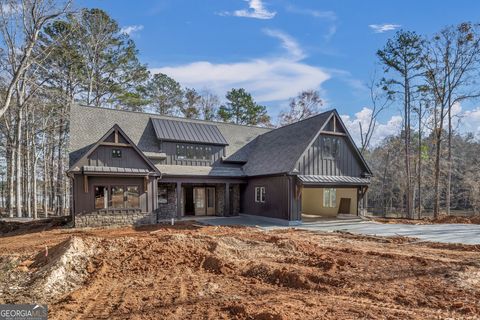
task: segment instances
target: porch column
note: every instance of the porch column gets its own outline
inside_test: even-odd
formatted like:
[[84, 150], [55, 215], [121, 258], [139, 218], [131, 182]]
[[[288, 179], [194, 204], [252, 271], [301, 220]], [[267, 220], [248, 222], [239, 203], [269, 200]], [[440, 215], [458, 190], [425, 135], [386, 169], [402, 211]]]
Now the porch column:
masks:
[[176, 202], [177, 214], [177, 218], [181, 218], [182, 210], [182, 201], [181, 196], [182, 198], [182, 186], [181, 182], [177, 182], [176, 187]]
[[223, 216], [230, 216], [230, 183], [225, 183], [225, 197], [224, 212]]

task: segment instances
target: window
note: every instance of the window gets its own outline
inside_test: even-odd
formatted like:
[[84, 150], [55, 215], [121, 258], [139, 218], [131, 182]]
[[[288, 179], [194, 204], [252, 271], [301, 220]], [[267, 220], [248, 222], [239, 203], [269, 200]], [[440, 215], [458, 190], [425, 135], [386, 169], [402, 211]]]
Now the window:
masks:
[[338, 138], [334, 137], [323, 137], [322, 142], [322, 154], [323, 158], [334, 158], [338, 155], [340, 147], [340, 141]]
[[111, 189], [111, 202], [110, 207], [113, 208], [124, 208], [124, 186], [112, 186]]
[[96, 186], [94, 190], [95, 203], [94, 204], [95, 209], [106, 209], [108, 206], [108, 187], [104, 186]]
[[112, 149], [112, 158], [121, 158], [122, 156], [122, 150], [120, 149]]
[[205, 147], [205, 155], [204, 159], [209, 160], [213, 159], [212, 158], [212, 148], [210, 147]]
[[195, 159], [195, 157], [194, 146], [188, 145], [186, 147], [186, 158], [189, 159]]
[[196, 145], [192, 145], [176, 144], [176, 160], [212, 160], [212, 147], [206, 146]]
[[168, 203], [168, 193], [167, 188], [159, 188], [158, 191], [158, 204], [164, 204]]
[[181, 145], [177, 144], [176, 149], [176, 153], [177, 159], [186, 159], [186, 147], [185, 145]]
[[95, 209], [111, 209], [134, 208], [140, 208], [140, 186], [136, 185], [131, 185], [127, 186], [121, 185], [115, 185], [111, 186], [94, 186], [94, 205]]
[[127, 186], [126, 189], [126, 198], [125, 207], [128, 208], [139, 208], [140, 206], [139, 193], [139, 186]]
[[265, 187], [255, 187], [255, 202], [265, 203], [266, 197]]
[[334, 188], [325, 188], [323, 192], [323, 207], [326, 208], [335, 208], [336, 206], [336, 189]]

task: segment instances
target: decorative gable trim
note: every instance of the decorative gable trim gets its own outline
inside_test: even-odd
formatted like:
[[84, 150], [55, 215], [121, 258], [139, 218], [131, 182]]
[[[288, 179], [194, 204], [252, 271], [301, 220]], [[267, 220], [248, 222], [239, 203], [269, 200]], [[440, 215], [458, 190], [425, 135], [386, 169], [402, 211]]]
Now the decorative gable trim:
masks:
[[[99, 146], [104, 145], [108, 146], [129, 147], [133, 148], [147, 164], [151, 170], [153, 172], [157, 175], [161, 175], [160, 171], [156, 167], [144, 154], [136, 145], [126, 134], [120, 127], [118, 124], [114, 124], [114, 125], [111, 129], [107, 131], [105, 135], [101, 138], [84, 154], [68, 169], [67, 173], [73, 172], [79, 170], [75, 170], [83, 160], [89, 157]], [[114, 142], [105, 141], [113, 134], [114, 136]], [[122, 137], [124, 142], [120, 142]]]
[[[320, 135], [323, 134], [342, 136], [346, 137], [352, 148], [354, 152], [357, 156], [360, 161], [363, 165], [369, 175], [372, 175], [372, 172], [356, 145], [349, 133], [345, 125], [339, 115], [336, 109], [333, 109], [331, 114], [324, 123], [318, 131], [314, 136], [300, 156], [296, 161], [293, 168], [289, 172], [293, 172], [297, 163], [306, 153], [315, 142]], [[333, 131], [325, 130], [328, 125], [333, 118]], [[338, 130], [341, 129], [341, 131]]]

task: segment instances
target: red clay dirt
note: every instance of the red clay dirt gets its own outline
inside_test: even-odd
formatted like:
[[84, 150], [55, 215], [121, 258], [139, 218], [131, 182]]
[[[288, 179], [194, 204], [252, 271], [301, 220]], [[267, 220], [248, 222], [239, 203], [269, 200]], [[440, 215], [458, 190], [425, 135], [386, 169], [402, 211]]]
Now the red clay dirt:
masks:
[[[174, 226], [153, 226], [138, 228], [55, 230], [0, 238], [0, 303], [48, 302], [51, 319], [318, 319], [401, 319], [480, 318], [480, 247], [476, 246], [417, 243], [407, 238], [379, 238], [332, 233], [320, 234], [294, 230], [263, 231], [245, 227], [202, 227], [191, 224]], [[44, 254], [48, 246], [48, 259]]]
[[372, 220], [383, 223], [392, 224], [480, 224], [480, 215], [475, 215], [467, 217], [461, 216], [445, 215], [441, 215], [436, 218], [430, 217], [419, 219], [411, 220], [413, 219], [393, 218], [372, 218]]

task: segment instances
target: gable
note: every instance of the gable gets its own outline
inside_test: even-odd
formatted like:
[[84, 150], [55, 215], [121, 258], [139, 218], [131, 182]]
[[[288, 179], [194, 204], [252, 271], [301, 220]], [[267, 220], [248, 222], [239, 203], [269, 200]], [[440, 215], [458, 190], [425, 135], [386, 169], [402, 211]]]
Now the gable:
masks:
[[359, 177], [367, 175], [371, 175], [371, 171], [355, 144], [343, 122], [335, 109], [310, 144], [296, 162], [295, 168], [299, 174], [306, 175], [348, 176], [353, 177]]
[[273, 130], [258, 137], [248, 156], [248, 161], [243, 167], [245, 173], [249, 176], [267, 175], [271, 174], [288, 173], [294, 169], [297, 161], [301, 155], [332, 113], [332, 111], [328, 111], [317, 115]]
[[73, 164], [69, 170], [74, 172], [79, 171], [86, 167], [120, 168], [137, 169], [144, 171], [160, 173], [150, 160], [148, 160], [142, 152], [129, 138], [118, 125], [114, 125], [99, 141], [90, 147], [88, 151]]

